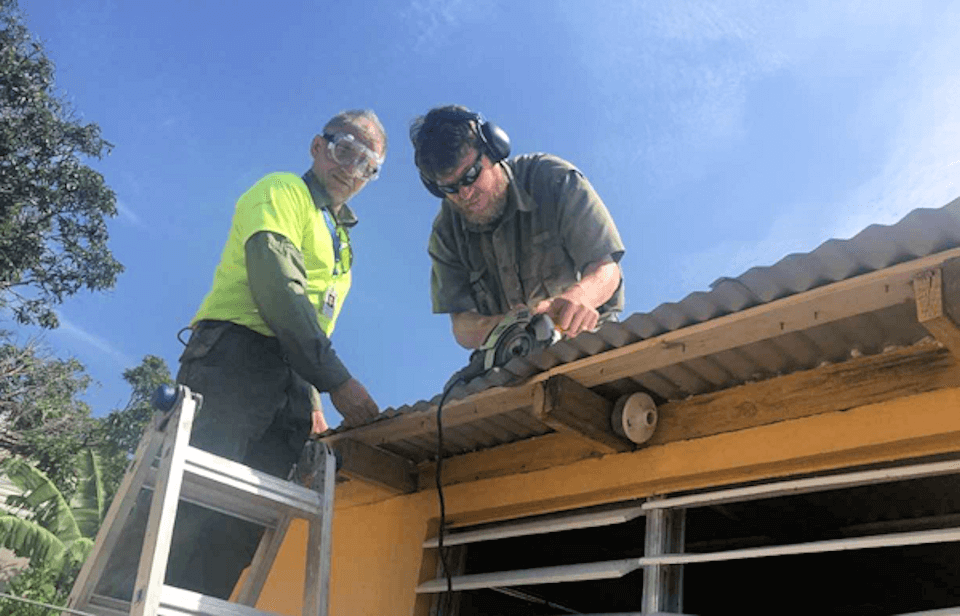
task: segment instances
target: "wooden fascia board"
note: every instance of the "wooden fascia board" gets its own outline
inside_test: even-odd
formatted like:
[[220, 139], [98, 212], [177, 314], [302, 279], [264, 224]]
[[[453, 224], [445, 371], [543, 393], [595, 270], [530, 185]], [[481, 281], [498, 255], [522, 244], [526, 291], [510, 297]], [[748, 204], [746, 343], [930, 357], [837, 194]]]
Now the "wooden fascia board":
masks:
[[[849, 409], [768, 424], [754, 428], [656, 446], [639, 448], [635, 451], [576, 461], [566, 465], [449, 486], [446, 492], [447, 520], [451, 528], [648, 497], [694, 489], [715, 488], [756, 481], [960, 452], [960, 389], [948, 388]], [[424, 498], [436, 496], [422, 491]]]
[[394, 494], [412, 493], [417, 487], [417, 468], [411, 461], [395, 454], [351, 439], [343, 439], [331, 445], [341, 459], [341, 465], [338, 471], [338, 475], [375, 485]]
[[[664, 404], [658, 408], [659, 420], [656, 432], [643, 448], [734, 432], [801, 418], [849, 409], [942, 389], [960, 387], [960, 364], [952, 354], [931, 341], [877, 355], [862, 357], [839, 363]], [[444, 483], [450, 485], [501, 476], [526, 473], [600, 456], [607, 453], [594, 442], [577, 443], [577, 439], [569, 434], [556, 433], [450, 458], [444, 461]], [[430, 489], [434, 485], [435, 466], [432, 462], [420, 465], [420, 489]]]
[[[589, 388], [622, 378], [629, 377], [843, 319], [914, 301], [913, 279], [921, 272], [938, 267], [947, 260], [960, 257], [960, 249], [954, 249], [831, 284], [614, 349], [559, 366], [533, 376], [524, 384], [509, 388], [492, 388], [464, 398], [447, 402], [444, 408], [444, 426], [453, 427], [531, 406], [534, 386], [556, 375], [564, 375]], [[436, 406], [421, 411], [404, 413], [326, 437], [327, 443], [349, 438], [376, 445], [436, 432]]]

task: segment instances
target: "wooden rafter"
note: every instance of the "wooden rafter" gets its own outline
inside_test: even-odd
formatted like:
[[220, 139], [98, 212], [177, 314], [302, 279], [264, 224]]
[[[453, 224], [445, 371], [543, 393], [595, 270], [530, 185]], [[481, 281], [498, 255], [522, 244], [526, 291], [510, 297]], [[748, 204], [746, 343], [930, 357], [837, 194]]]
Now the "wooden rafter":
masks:
[[601, 451], [607, 453], [628, 451], [634, 448], [633, 443], [615, 434], [611, 427], [612, 402], [588, 389], [566, 376], [557, 375], [544, 382], [539, 382], [534, 385], [532, 411], [535, 418], [557, 431], [572, 434], [577, 437], [591, 442]]
[[913, 280], [918, 320], [934, 337], [960, 358], [960, 328], [957, 324], [960, 320], [960, 259], [951, 259], [934, 268], [919, 273]]

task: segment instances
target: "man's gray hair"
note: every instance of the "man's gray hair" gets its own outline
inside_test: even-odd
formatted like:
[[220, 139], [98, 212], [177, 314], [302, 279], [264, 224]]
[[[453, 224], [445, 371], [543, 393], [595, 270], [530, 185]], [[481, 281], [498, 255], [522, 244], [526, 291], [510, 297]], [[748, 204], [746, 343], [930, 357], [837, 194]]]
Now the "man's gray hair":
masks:
[[324, 132], [331, 132], [351, 125], [355, 125], [357, 120], [364, 119], [372, 123], [379, 133], [383, 142], [383, 150], [382, 155], [385, 156], [387, 148], [387, 134], [381, 122], [373, 110], [367, 109], [343, 110], [331, 118], [324, 127]]

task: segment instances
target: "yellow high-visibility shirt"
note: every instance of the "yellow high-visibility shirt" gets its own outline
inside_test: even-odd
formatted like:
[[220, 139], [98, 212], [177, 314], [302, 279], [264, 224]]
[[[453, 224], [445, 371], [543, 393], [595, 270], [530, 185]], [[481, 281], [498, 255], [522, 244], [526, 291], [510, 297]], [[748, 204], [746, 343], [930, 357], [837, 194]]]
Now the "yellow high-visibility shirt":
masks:
[[[274, 173], [264, 177], [239, 198], [226, 244], [214, 276], [213, 285], [193, 319], [193, 323], [206, 319], [228, 321], [241, 325], [268, 336], [274, 335], [261, 317], [250, 291], [245, 263], [245, 243], [257, 232], [268, 231], [283, 235], [302, 253], [306, 272], [308, 298], [317, 311], [319, 325], [328, 338], [332, 333], [338, 316], [351, 285], [349, 236], [342, 224], [334, 227], [332, 213], [316, 206], [303, 179], [291, 173]], [[335, 242], [330, 232], [335, 229], [340, 249], [335, 253]]]

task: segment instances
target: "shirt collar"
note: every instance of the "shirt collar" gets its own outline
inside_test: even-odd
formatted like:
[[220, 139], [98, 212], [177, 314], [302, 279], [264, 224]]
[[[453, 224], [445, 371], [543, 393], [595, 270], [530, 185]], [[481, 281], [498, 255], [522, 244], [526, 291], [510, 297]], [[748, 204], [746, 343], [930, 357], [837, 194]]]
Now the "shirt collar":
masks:
[[331, 206], [332, 204], [330, 197], [325, 188], [320, 180], [315, 174], [311, 168], [303, 174], [302, 178], [308, 188], [315, 205], [319, 209], [326, 209], [339, 226], [350, 228], [354, 226], [358, 223], [358, 219], [352, 209], [345, 202], [340, 208], [339, 213], [335, 214]]

